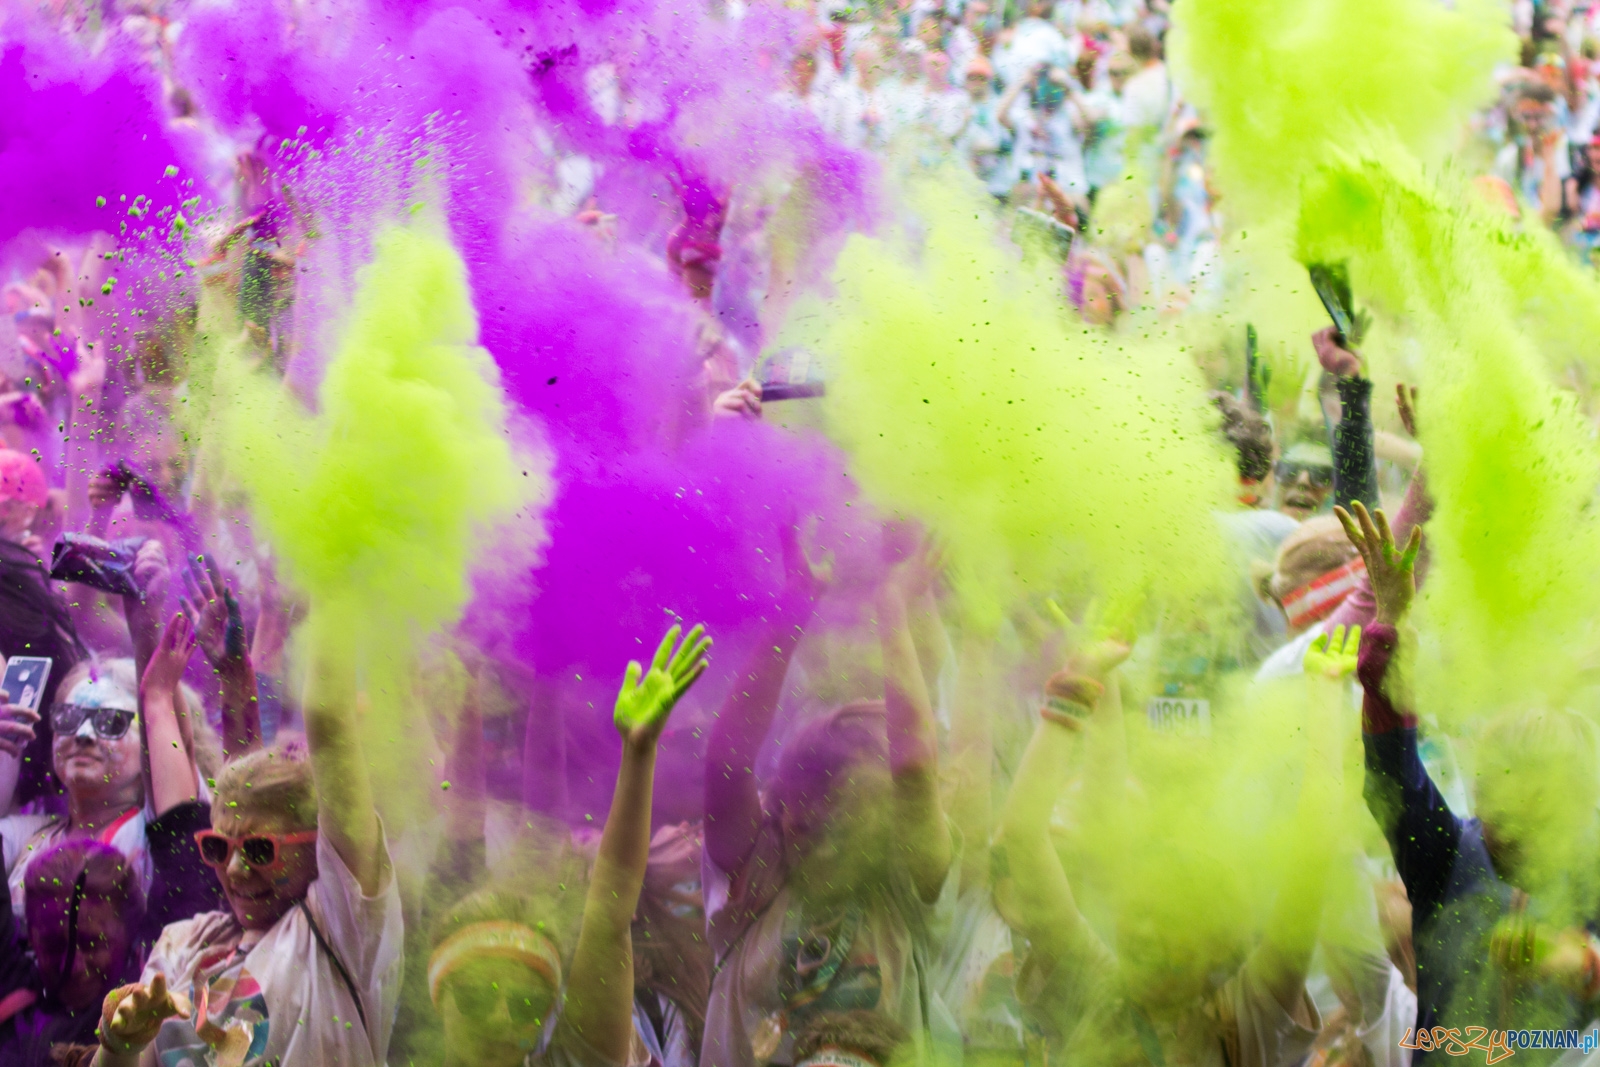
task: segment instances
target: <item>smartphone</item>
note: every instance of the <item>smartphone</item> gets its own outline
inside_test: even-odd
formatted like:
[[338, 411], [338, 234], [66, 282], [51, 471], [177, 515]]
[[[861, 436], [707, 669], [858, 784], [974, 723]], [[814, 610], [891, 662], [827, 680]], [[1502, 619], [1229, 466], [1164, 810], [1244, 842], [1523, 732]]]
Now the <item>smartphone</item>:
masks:
[[0, 694], [6, 704], [22, 706], [37, 711], [41, 702], [50, 673], [53, 660], [47, 657], [16, 656], [7, 660], [3, 676], [0, 676]]
[[1313, 287], [1323, 304], [1340, 336], [1340, 342], [1349, 346], [1360, 345], [1367, 323], [1366, 316], [1357, 314], [1353, 303], [1347, 265], [1343, 263], [1330, 264], [1318, 263], [1308, 265], [1308, 271]]
[[1072, 229], [1051, 215], [1031, 208], [1019, 207], [1014, 218], [1012, 234], [1013, 240], [1022, 247], [1025, 253], [1040, 254], [1064, 263], [1069, 257], [1075, 235]]
[[762, 402], [820, 397], [826, 395], [826, 385], [808, 350], [800, 347], [792, 347], [768, 353], [759, 360], [756, 375], [760, 385]]

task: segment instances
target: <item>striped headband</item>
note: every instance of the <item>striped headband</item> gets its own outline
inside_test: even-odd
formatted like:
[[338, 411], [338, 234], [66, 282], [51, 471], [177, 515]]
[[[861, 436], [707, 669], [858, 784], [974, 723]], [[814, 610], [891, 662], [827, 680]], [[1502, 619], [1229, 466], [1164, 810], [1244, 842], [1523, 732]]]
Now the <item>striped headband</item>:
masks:
[[1354, 589], [1359, 579], [1366, 574], [1365, 562], [1359, 555], [1345, 564], [1291, 591], [1279, 600], [1292, 627], [1300, 627], [1323, 619], [1333, 612]]
[[552, 990], [560, 990], [562, 968], [559, 954], [551, 938], [522, 924], [508, 921], [486, 921], [466, 926], [443, 941], [433, 952], [428, 966], [428, 984], [431, 1001], [437, 1007], [443, 982], [464, 963], [486, 957], [506, 959], [528, 966], [546, 980]]
[[874, 1062], [858, 1055], [832, 1046], [828, 1046], [818, 1050], [796, 1065], [796, 1067], [879, 1067]]

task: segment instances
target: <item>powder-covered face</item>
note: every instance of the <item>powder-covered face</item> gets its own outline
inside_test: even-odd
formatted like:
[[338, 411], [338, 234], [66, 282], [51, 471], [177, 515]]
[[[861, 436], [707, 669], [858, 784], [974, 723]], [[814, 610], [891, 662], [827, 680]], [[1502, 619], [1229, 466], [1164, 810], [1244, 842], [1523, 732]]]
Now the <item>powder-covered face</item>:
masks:
[[[53, 765], [56, 773], [70, 794], [84, 797], [136, 792], [140, 783], [140, 753], [139, 726], [136, 718], [120, 738], [104, 738], [99, 735], [91, 714], [71, 734], [57, 733], [53, 742]], [[136, 715], [138, 704], [136, 695], [106, 675], [91, 676], [76, 684], [61, 702], [83, 708], [120, 710]]]
[[444, 1026], [448, 1062], [493, 1067], [517, 1067], [536, 1048], [556, 997], [546, 980], [526, 964], [504, 959], [487, 957], [470, 961], [451, 973], [440, 990], [439, 1007]]
[[[120, 909], [112, 902], [91, 897], [80, 904], [77, 921], [77, 943], [70, 972], [59, 987], [58, 995], [69, 1007], [80, 1008], [96, 1003], [121, 976], [131, 941], [131, 935]], [[30, 929], [29, 938], [35, 953], [52, 981], [57, 977], [71, 947], [66, 943], [67, 901], [62, 900], [56, 921], [43, 923], [41, 929]], [[64, 896], [70, 896], [72, 889], [64, 886]]]

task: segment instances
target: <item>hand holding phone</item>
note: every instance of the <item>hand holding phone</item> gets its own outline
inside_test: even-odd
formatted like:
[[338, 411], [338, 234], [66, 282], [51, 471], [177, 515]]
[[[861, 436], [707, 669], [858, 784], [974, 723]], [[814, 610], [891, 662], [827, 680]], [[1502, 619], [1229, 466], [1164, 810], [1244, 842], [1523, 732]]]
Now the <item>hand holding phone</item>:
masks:
[[53, 661], [47, 657], [14, 656], [7, 660], [4, 674], [0, 678], [0, 703], [37, 712], [48, 681]]

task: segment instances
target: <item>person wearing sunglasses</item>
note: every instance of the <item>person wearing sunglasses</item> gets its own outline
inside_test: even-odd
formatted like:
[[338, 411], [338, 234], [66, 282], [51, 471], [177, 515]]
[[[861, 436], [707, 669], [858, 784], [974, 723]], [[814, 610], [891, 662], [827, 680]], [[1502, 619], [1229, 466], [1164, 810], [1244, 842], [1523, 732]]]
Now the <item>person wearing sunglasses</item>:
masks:
[[[179, 614], [168, 624], [151, 656], [143, 684], [145, 728], [141, 730], [141, 699], [133, 660], [88, 661], [71, 670], [58, 689], [65, 696], [48, 710], [52, 736], [52, 766], [66, 793], [66, 815], [13, 814], [0, 819], [0, 844], [3, 848], [13, 909], [20, 920], [25, 916], [28, 887], [24, 874], [30, 860], [62, 841], [90, 838], [111, 846], [127, 857], [143, 894], [149, 892], [154, 874], [149, 845], [151, 823], [198, 796], [199, 781], [194, 759], [197, 737], [201, 748], [209, 747], [203, 716], [187, 713], [200, 707], [197, 697], [183, 691], [181, 677], [195, 646], [189, 621]], [[150, 737], [149, 780], [145, 777], [141, 757], [141, 732]], [[38, 717], [21, 715], [25, 709], [11, 708], [13, 721], [26, 726], [29, 736]]]
[[[622, 739], [622, 761], [570, 958], [563, 948], [567, 926], [553, 907], [544, 912], [528, 893], [492, 889], [473, 894], [453, 907], [440, 922], [427, 966], [428, 993], [443, 1022], [445, 1067], [518, 1067], [525, 1064], [573, 1067], [647, 1062], [642, 1039], [635, 1034], [632, 922], [644, 882], [650, 843], [651, 804], [657, 744], [673, 707], [704, 671], [711, 642], [698, 625], [683, 636], [676, 625], [665, 635], [648, 670], [631, 661], [614, 708], [614, 723]], [[552, 882], [561, 875], [553, 862], [545, 873]]]
[[[399, 893], [356, 727], [355, 668], [329, 641], [313, 638], [305, 711], [308, 757], [287, 749], [257, 749], [226, 764], [217, 775], [211, 805], [212, 828], [193, 835], [201, 860], [213, 870], [227, 900], [227, 907], [166, 926], [147, 960], [140, 982], [108, 994], [103, 1009], [95, 1064], [106, 1067], [195, 1062], [338, 1064], [342, 1067], [373, 1067], [386, 1062], [400, 988], [403, 932]], [[314, 616], [312, 630], [332, 625]]]
[[1273, 469], [1278, 499], [1278, 510], [1301, 522], [1320, 512], [1333, 489], [1334, 468], [1331, 450], [1324, 444], [1313, 442], [1301, 442], [1290, 446], [1276, 462]]

